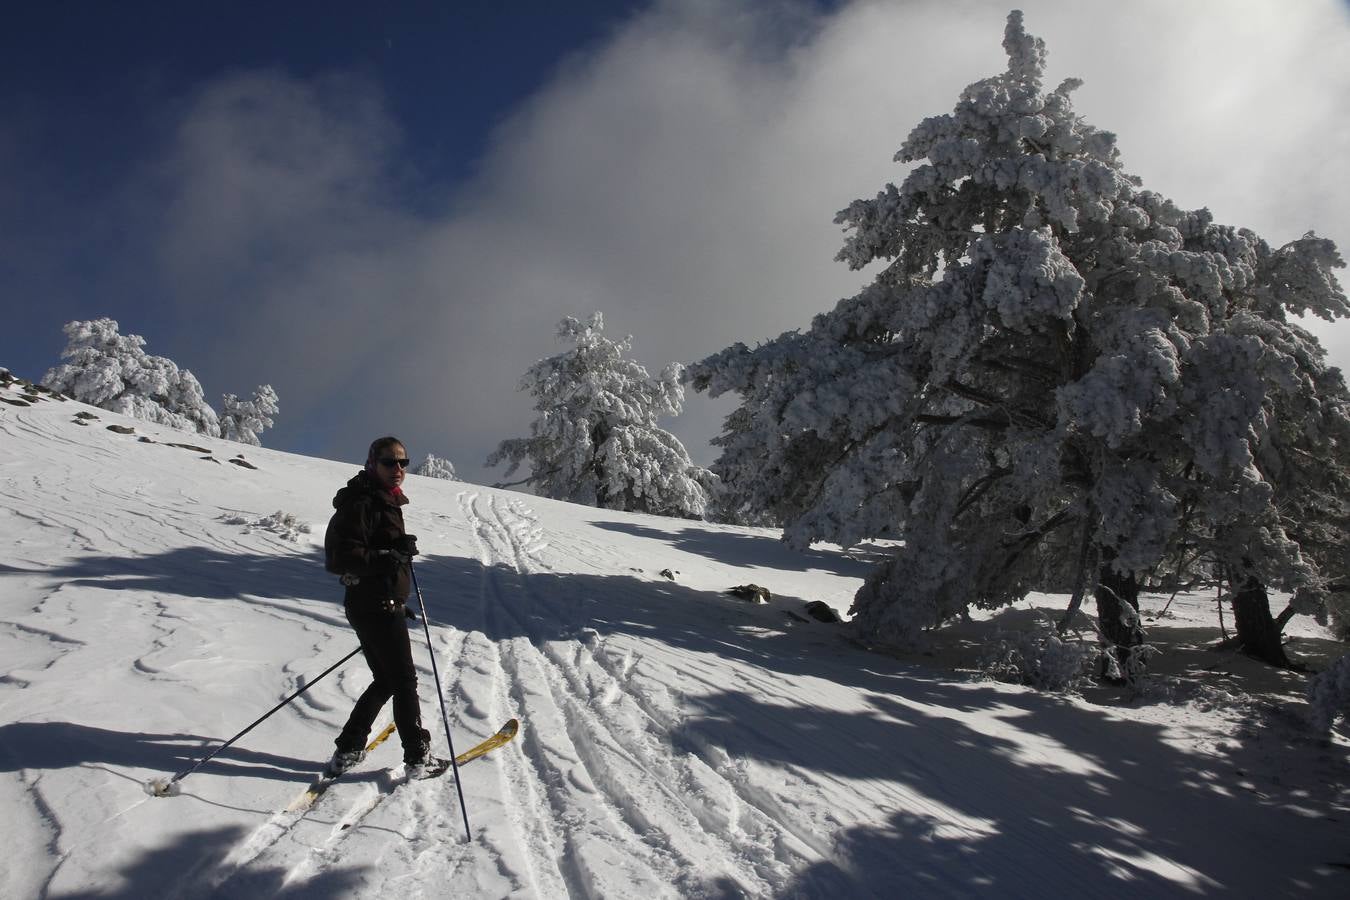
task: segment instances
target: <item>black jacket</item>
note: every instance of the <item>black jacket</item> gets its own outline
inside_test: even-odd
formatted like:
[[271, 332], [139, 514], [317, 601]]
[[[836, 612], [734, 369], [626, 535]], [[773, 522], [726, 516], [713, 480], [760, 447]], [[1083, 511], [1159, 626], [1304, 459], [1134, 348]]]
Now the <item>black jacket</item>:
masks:
[[328, 525], [325, 537], [326, 564], [329, 571], [357, 578], [357, 583], [347, 585], [346, 602], [383, 604], [387, 600], [402, 602], [408, 597], [411, 587], [409, 568], [379, 551], [390, 549], [405, 532], [401, 507], [410, 501], [404, 494], [392, 495], [363, 470], [350, 480], [332, 499], [335, 512]]

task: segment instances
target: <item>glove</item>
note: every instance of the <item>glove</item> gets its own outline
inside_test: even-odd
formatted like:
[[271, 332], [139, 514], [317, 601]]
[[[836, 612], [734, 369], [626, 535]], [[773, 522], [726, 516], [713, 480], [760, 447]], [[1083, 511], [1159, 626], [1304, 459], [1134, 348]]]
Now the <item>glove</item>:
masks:
[[396, 539], [392, 547], [393, 550], [406, 559], [410, 559], [419, 554], [417, 543], [416, 535], [405, 534]]
[[377, 555], [383, 560], [387, 561], [389, 566], [393, 568], [408, 564], [418, 552], [415, 535], [402, 535], [394, 541], [390, 547], [379, 550]]

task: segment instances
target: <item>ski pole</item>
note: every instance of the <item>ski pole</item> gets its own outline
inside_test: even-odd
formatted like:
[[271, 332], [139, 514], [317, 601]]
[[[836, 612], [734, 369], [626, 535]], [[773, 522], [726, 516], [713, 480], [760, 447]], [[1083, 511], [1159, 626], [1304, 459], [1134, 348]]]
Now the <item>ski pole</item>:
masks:
[[432, 646], [425, 604], [411, 559], [409, 559], [409, 568], [418, 602], [430, 657], [437, 695], [440, 705], [458, 797], [466, 830], [466, 841], [472, 840], [466, 805], [458, 772], [458, 768], [444, 698], [439, 679], [435, 652]]
[[304, 693], [362, 650], [359, 646], [304, 686], [287, 697], [270, 710], [188, 769], [178, 773], [168, 780], [160, 779], [152, 779], [143, 785], [145, 791], [152, 796], [173, 796], [179, 793], [178, 782], [191, 774], [297, 697]]

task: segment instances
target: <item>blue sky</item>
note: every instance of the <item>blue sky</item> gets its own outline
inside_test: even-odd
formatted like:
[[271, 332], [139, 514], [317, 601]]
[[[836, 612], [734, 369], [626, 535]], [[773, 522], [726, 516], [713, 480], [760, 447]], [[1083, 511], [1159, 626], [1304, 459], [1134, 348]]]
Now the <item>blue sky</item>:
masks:
[[[117, 4], [85, 1], [18, 5], [8, 10], [0, 38], [0, 105], [10, 126], [0, 138], [0, 159], [12, 184], [0, 189], [0, 207], [25, 238], [0, 257], [9, 296], [3, 365], [35, 379], [56, 362], [63, 342], [59, 326], [70, 319], [107, 315], [123, 321], [123, 330], [148, 337], [148, 352], [174, 356], [192, 368], [194, 311], [182, 307], [146, 270], [143, 236], [123, 233], [128, 206], [143, 211], [124, 195], [129, 183], [141, 180], [146, 158], [163, 152], [192, 97], [206, 85], [246, 71], [278, 72], [302, 82], [344, 73], [373, 86], [400, 133], [396, 175], [384, 185], [397, 191], [399, 204], [415, 210], [447, 201], [470, 178], [492, 128], [568, 58], [610, 35], [643, 4], [621, 0], [585, 0], [563, 4], [532, 2], [409, 2], [374, 4], [346, 0], [200, 5], [140, 0]], [[301, 430], [294, 435], [294, 447], [309, 451], [327, 450]], [[253, 384], [242, 370], [236, 388], [220, 387], [240, 393]], [[277, 377], [263, 372], [254, 381]]]
[[[5, 295], [0, 364], [34, 379], [58, 361], [64, 321], [107, 315], [198, 376], [211, 400], [272, 382], [283, 409], [267, 446], [350, 460], [376, 432], [403, 434], [414, 452], [447, 455], [468, 478], [493, 479], [479, 465], [498, 440], [526, 433], [531, 412], [515, 383], [531, 362], [560, 349], [551, 336], [559, 318], [602, 310], [612, 336], [635, 335], [634, 355], [652, 371], [804, 325], [866, 280], [832, 260], [842, 240], [833, 213], [904, 175], [890, 159], [913, 124], [951, 109], [962, 87], [1004, 67], [1000, 38], [1009, 3], [990, 0], [857, 0], [840, 3], [669, 0], [653, 3], [396, 3], [218, 4], [219, 11], [180, 3], [46, 3], [9, 10], [0, 38], [0, 290]], [[1312, 228], [1350, 249], [1350, 16], [1343, 0], [1079, 3], [1027, 0], [1027, 26], [1049, 44], [1050, 78], [1083, 77], [1075, 108], [1096, 126], [1118, 132], [1125, 165], [1152, 188], [1282, 244]], [[693, 395], [672, 428], [704, 464], [726, 406]], [[1317, 327], [1337, 363], [1350, 366], [1350, 341], [1344, 324]]]
[[[33, 242], [54, 250], [39, 261], [6, 258], [7, 277], [69, 285], [57, 302], [71, 316], [113, 315], [99, 286], [102, 279], [125, 280], [138, 297], [116, 297], [131, 329], [150, 338], [153, 353], [161, 330], [156, 287], [136, 275], [119, 273], [118, 252], [134, 251], [115, 223], [91, 221], [75, 211], [84, 204], [100, 210], [118, 207], [122, 192], [147, 156], [162, 152], [191, 97], [205, 85], [243, 71], [276, 71], [303, 81], [346, 72], [375, 86], [402, 135], [398, 157], [400, 202], [412, 206], [442, 200], [469, 177], [491, 129], [512, 107], [546, 81], [563, 59], [612, 33], [640, 4], [616, 0], [565, 4], [412, 2], [376, 4], [338, 0], [200, 5], [142, 0], [108, 3], [87, 1], [13, 5], [0, 32], [0, 104], [8, 124], [0, 149], [8, 176], [21, 182], [0, 193], [0, 200]], [[25, 297], [15, 311], [20, 323], [46, 329], [5, 345], [7, 366], [37, 378], [63, 343], [48, 298]], [[144, 317], [124, 303], [144, 304]]]
[[[303, 80], [337, 70], [357, 73], [379, 84], [392, 115], [407, 134], [405, 163], [433, 183], [451, 183], [466, 177], [489, 129], [522, 97], [539, 87], [568, 53], [581, 50], [611, 33], [642, 4], [617, 0], [555, 4], [536, 2], [458, 3], [417, 0], [388, 4], [357, 3], [350, 0], [290, 0], [284, 3], [225, 3], [206, 6], [142, 0], [114, 3], [86, 1], [12, 5], [0, 41], [0, 80], [5, 105], [22, 129], [33, 128], [30, 161], [48, 177], [74, 182], [83, 190], [110, 190], [127, 164], [173, 118], [171, 109], [197, 86], [236, 70], [277, 68]], [[85, 144], [92, 130], [100, 133], [97, 153]]]

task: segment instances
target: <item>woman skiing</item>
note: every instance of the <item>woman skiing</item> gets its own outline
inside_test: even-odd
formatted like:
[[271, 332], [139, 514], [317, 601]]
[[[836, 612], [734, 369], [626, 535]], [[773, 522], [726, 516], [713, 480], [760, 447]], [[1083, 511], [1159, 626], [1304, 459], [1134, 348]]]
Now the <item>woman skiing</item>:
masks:
[[371, 443], [364, 468], [332, 499], [335, 510], [325, 534], [326, 567], [339, 576], [346, 589], [344, 600], [345, 616], [355, 631], [374, 680], [358, 700], [335, 743], [337, 748], [324, 773], [333, 778], [361, 762], [369, 733], [381, 708], [392, 698], [394, 717], [409, 777], [415, 778], [443, 769], [447, 762], [429, 755], [430, 734], [422, 727], [407, 619], [413, 617], [404, 604], [410, 592], [410, 559], [417, 554], [416, 537], [405, 532], [402, 507], [410, 502], [401, 488], [409, 461], [405, 446], [396, 437], [382, 437]]

